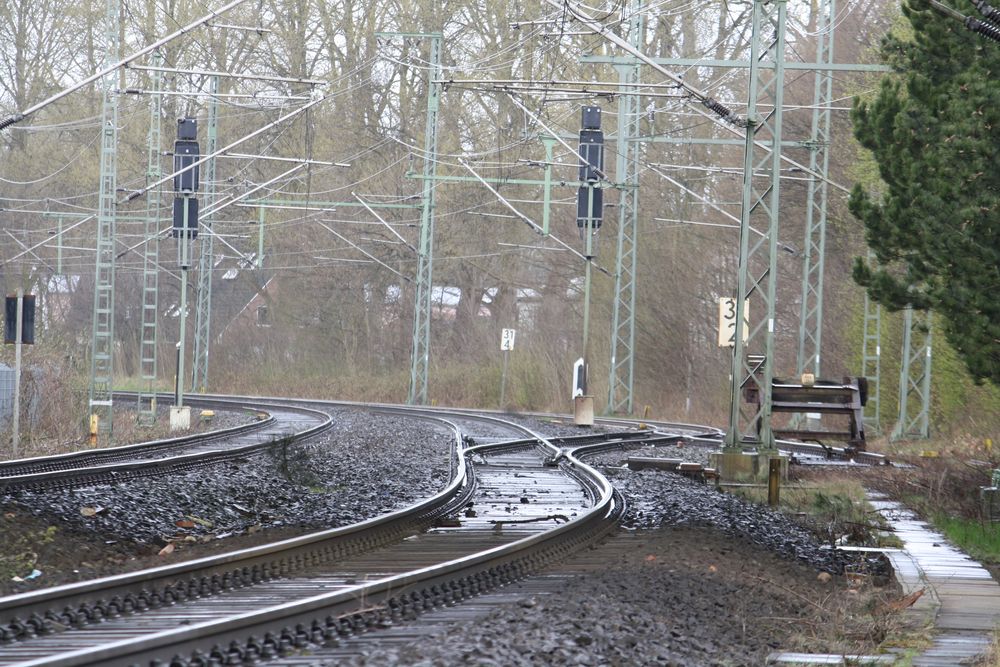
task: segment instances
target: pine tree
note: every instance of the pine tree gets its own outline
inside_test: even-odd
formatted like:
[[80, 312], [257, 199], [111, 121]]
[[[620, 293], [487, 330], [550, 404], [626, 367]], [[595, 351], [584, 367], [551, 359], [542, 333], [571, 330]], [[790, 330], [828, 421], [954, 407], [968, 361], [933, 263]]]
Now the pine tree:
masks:
[[[958, 351], [974, 378], [1000, 385], [1000, 164], [996, 159], [1000, 152], [1000, 45], [966, 30], [961, 22], [931, 11], [926, 0], [907, 0], [902, 8], [913, 29], [912, 37], [889, 36], [882, 45], [883, 55], [897, 73], [886, 77], [874, 102], [856, 103], [852, 114], [856, 138], [874, 154], [883, 183], [878, 192], [856, 185], [850, 199], [850, 209], [865, 225], [867, 241], [879, 261], [876, 268], [856, 259], [853, 278], [877, 301], [893, 310], [907, 307], [932, 310], [943, 316], [947, 341]], [[977, 12], [966, 0], [958, 1], [955, 8], [968, 15]]]

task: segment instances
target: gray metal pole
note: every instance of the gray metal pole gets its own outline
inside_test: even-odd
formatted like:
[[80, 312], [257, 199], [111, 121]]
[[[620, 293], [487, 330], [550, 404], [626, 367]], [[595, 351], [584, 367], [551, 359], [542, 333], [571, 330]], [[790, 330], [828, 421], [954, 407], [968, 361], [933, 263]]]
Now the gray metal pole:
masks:
[[[585, 226], [583, 230], [585, 237], [585, 254], [587, 259], [585, 267], [584, 289], [583, 328], [582, 354], [584, 361], [584, 395], [591, 395], [591, 391], [589, 379], [589, 363], [590, 359], [589, 348], [590, 309], [591, 295], [593, 245], [593, 218], [588, 216], [585, 221]], [[593, 207], [594, 189], [591, 185], [588, 189], [588, 210], [593, 215]]]
[[19, 287], [16, 292], [15, 349], [15, 376], [14, 399], [12, 422], [12, 457], [17, 459], [20, 443], [20, 395], [22, 351], [23, 303], [23, 290]]
[[[188, 214], [190, 208], [186, 200], [183, 209], [183, 224], [178, 249], [181, 273], [180, 292], [180, 321], [179, 325], [177, 375], [175, 407], [183, 407], [184, 385], [185, 351], [187, 308], [187, 293], [188, 271], [190, 264], [190, 252], [189, 221]], [[185, 200], [190, 198], [190, 195], [185, 195]]]
[[64, 275], [63, 266], [63, 240], [62, 236], [63, 230], [63, 216], [61, 215], [57, 217], [57, 264], [56, 271], [58, 275]]
[[[186, 313], [187, 307], [187, 300], [186, 296], [187, 292], [188, 270], [182, 267], [181, 269], [180, 324], [178, 350], [177, 375], [175, 405], [182, 408], [184, 395], [183, 384], [185, 362]], [[182, 246], [187, 246], [188, 244], [186, 239], [181, 239]]]
[[502, 376], [501, 380], [500, 397], [499, 408], [504, 410], [505, 404], [505, 392], [508, 370], [509, 350], [504, 350], [503, 355]]

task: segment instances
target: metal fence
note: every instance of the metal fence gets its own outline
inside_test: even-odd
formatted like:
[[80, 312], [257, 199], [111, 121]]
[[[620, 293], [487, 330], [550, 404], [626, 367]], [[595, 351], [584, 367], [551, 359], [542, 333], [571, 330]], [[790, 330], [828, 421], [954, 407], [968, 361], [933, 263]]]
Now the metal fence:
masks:
[[13, 412], [15, 385], [15, 373], [14, 369], [4, 364], [0, 364], [0, 429], [6, 429], [11, 428], [11, 421]]

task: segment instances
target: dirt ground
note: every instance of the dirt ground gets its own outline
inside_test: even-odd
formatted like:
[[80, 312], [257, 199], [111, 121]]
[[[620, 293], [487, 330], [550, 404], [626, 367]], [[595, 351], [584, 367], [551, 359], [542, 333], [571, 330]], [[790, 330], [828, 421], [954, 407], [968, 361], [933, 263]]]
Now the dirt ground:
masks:
[[[42, 517], [35, 516], [25, 511], [12, 511], [8, 509], [0, 515], [0, 596], [184, 561], [292, 537], [312, 531], [302, 527], [271, 528], [248, 535], [237, 535], [219, 541], [178, 543], [172, 553], [159, 555], [160, 546], [118, 539], [105, 539], [99, 532], [79, 530], [64, 524], [54, 525]], [[41, 573], [32, 579], [27, 578], [36, 570]]]

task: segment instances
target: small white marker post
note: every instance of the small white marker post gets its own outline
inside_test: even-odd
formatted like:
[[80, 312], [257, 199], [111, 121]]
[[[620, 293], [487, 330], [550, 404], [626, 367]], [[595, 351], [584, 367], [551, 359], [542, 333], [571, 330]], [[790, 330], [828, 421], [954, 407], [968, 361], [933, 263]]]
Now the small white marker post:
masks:
[[505, 405], [505, 390], [507, 378], [509, 355], [514, 346], [516, 334], [516, 329], [502, 329], [501, 346], [501, 350], [503, 353], [503, 359], [501, 385], [500, 392], [500, 408], [503, 409]]

